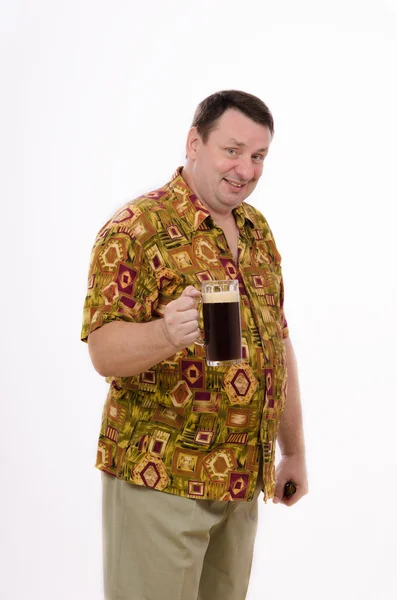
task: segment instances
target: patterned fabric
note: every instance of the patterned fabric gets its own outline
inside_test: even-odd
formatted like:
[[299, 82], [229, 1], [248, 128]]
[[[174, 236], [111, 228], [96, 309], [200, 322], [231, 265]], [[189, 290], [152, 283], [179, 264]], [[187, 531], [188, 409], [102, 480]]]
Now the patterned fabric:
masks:
[[115, 320], [139, 323], [162, 317], [167, 304], [180, 296], [186, 286], [193, 285], [199, 289], [203, 280], [239, 278], [243, 348], [243, 363], [231, 366], [211, 367], [206, 365], [204, 348], [194, 344], [135, 377], [109, 377], [110, 388], [104, 408], [96, 464], [98, 468], [124, 480], [168, 493], [198, 499], [227, 500], [252, 500], [255, 489], [261, 452], [263, 457], [264, 501], [273, 496], [275, 480], [274, 464], [276, 435], [285, 400], [286, 382], [286, 359], [283, 339], [289, 335], [283, 308], [283, 284], [279, 254], [267, 222], [261, 213], [245, 202], [234, 210], [239, 236], [237, 268], [222, 230], [216, 226], [209, 213], [183, 180], [180, 169], [170, 183], [125, 205], [99, 232], [92, 251], [81, 338], [84, 342], [92, 331]]

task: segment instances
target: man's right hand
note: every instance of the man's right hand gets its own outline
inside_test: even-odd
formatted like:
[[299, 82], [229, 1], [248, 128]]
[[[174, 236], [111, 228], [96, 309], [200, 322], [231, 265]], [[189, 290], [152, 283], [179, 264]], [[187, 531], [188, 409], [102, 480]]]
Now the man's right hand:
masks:
[[198, 322], [199, 316], [197, 308], [197, 300], [201, 297], [201, 293], [194, 286], [188, 286], [179, 298], [171, 302], [166, 306], [164, 314], [163, 323], [164, 334], [168, 342], [178, 351], [192, 344], [200, 338], [200, 331]]

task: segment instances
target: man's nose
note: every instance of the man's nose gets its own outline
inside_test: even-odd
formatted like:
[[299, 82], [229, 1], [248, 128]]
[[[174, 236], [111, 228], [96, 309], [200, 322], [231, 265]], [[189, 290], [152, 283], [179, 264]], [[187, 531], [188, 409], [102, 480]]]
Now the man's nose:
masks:
[[252, 179], [254, 175], [254, 165], [253, 165], [250, 157], [240, 157], [238, 161], [235, 165], [235, 170], [240, 179], [246, 182]]

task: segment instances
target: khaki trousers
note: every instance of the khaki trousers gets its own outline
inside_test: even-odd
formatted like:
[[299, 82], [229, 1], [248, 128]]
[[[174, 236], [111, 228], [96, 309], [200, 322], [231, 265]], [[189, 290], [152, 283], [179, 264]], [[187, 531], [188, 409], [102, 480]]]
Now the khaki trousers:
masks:
[[257, 502], [262, 483], [259, 478], [253, 502], [231, 502], [187, 499], [132, 484], [102, 473], [103, 501], [103, 548], [105, 600], [245, 600], [250, 575], [257, 524], [258, 509]]

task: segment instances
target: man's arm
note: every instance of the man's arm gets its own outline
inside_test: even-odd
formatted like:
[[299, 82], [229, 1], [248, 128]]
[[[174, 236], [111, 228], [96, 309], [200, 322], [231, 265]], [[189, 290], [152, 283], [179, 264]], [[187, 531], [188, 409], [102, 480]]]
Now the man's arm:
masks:
[[[282, 459], [277, 467], [276, 474], [276, 485], [274, 502], [281, 502], [289, 506], [296, 503], [300, 498], [308, 492], [308, 486], [305, 459], [305, 450], [299, 384], [296, 358], [290, 338], [286, 338], [284, 342], [286, 350], [288, 375], [287, 392], [284, 411], [282, 415], [277, 438], [282, 455]], [[297, 487], [296, 493], [290, 497], [284, 496], [284, 484], [291, 480]]]
[[195, 342], [201, 336], [198, 327], [198, 312], [196, 306], [196, 299], [200, 296], [200, 292], [190, 285], [178, 299], [169, 303], [166, 307], [164, 317], [147, 323], [131, 323], [123, 321], [115, 321], [104, 325], [90, 334], [88, 338], [89, 353], [94, 367], [103, 376], [111, 376], [128, 377], [139, 374], [172, 355]]

